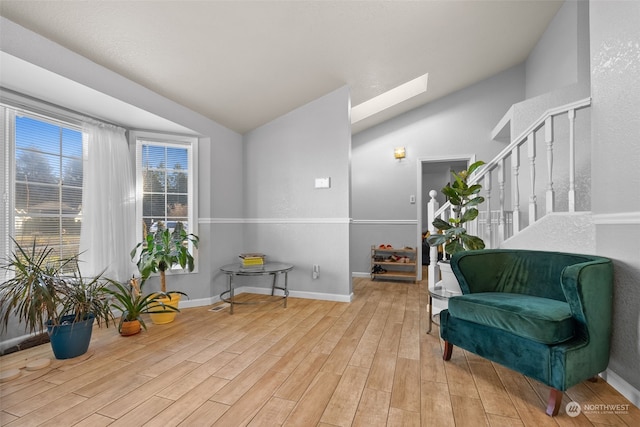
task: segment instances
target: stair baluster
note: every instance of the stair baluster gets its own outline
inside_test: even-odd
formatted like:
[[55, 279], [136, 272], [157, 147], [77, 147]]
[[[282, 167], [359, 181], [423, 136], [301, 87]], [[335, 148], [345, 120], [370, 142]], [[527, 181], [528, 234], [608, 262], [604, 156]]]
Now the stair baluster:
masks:
[[575, 212], [575, 132], [575, 109], [568, 110], [569, 128], [569, 181], [568, 204], [568, 212]]
[[529, 207], [529, 225], [533, 224], [536, 220], [536, 205], [535, 182], [535, 170], [536, 150], [535, 131], [532, 131], [527, 138], [528, 148], [528, 156], [530, 164], [530, 184]]
[[486, 242], [491, 242], [492, 233], [491, 220], [491, 200], [492, 182], [491, 171], [488, 171], [484, 177], [484, 184], [483, 188], [485, 191], [485, 199], [486, 219], [485, 230], [483, 230], [485, 237], [483, 240]]
[[551, 213], [555, 211], [555, 201], [553, 183], [553, 117], [551, 116], [545, 120], [545, 141], [547, 145], [547, 158], [548, 182], [546, 194], [546, 214]]
[[504, 171], [505, 167], [505, 159], [503, 158], [499, 160], [498, 173], [499, 195], [499, 211], [498, 232], [498, 236], [499, 242], [503, 242], [505, 240], [507, 231], [506, 232], [505, 209], [504, 205], [505, 201], [505, 175]]
[[511, 152], [511, 158], [513, 174], [513, 235], [517, 234], [520, 230], [520, 205], [519, 182], [520, 151], [519, 146], [515, 146]]

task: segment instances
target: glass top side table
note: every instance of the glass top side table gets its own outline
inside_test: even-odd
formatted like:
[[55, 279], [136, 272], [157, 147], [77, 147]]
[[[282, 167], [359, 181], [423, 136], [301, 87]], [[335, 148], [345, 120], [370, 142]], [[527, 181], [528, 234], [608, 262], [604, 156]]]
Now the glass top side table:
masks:
[[[269, 275], [273, 276], [271, 295], [274, 296], [276, 289], [283, 291], [284, 307], [287, 308], [287, 298], [289, 293], [288, 288], [288, 272], [295, 268], [292, 264], [277, 262], [268, 262], [261, 266], [244, 267], [240, 263], [230, 264], [224, 266], [219, 269], [228, 276], [228, 283], [229, 289], [220, 294], [221, 300], [230, 304], [230, 314], [233, 314], [235, 304], [250, 304], [250, 302], [235, 302], [235, 291], [233, 278], [236, 276], [258, 276]], [[284, 275], [284, 281], [283, 286], [277, 286], [279, 276]]]
[[427, 333], [430, 333], [432, 329], [433, 319], [433, 299], [435, 299], [443, 301], [447, 301], [451, 298], [456, 296], [463, 295], [459, 292], [456, 292], [445, 289], [442, 285], [442, 281], [438, 281], [433, 288], [428, 288], [428, 303], [427, 307], [428, 317], [428, 328]]

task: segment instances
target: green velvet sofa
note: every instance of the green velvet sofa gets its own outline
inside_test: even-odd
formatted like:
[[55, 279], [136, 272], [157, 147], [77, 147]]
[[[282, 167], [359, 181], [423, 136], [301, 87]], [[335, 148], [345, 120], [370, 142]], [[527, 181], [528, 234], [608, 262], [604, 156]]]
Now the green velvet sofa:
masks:
[[462, 295], [450, 299], [448, 309], [441, 312], [440, 336], [445, 342], [443, 360], [450, 360], [453, 346], [457, 346], [535, 379], [551, 387], [546, 414], [557, 415], [564, 390], [587, 379], [595, 380], [597, 375], [606, 369], [609, 359], [612, 310], [613, 268], [610, 259], [595, 256], [552, 252], [522, 250], [490, 249], [456, 253], [451, 260], [451, 265], [462, 290]]

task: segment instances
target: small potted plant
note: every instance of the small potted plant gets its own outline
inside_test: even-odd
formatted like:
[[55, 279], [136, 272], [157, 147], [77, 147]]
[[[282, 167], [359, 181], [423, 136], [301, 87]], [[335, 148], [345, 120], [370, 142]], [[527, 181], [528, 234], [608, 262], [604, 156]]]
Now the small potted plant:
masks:
[[25, 249], [12, 239], [16, 248], [12, 255], [0, 266], [5, 273], [6, 280], [0, 284], [0, 320], [5, 331], [11, 316], [15, 316], [25, 327], [31, 333], [47, 330], [55, 357], [59, 359], [68, 359], [84, 354], [88, 349], [91, 338], [94, 321], [100, 326], [104, 323], [108, 327], [113, 318], [109, 305], [107, 287], [100, 275], [90, 278], [83, 277], [78, 268], [78, 254], [67, 258], [54, 257], [53, 248], [46, 246], [42, 248], [38, 247], [35, 240], [30, 250]]
[[[118, 325], [118, 332], [123, 336], [131, 336], [139, 333], [142, 328], [147, 329], [142, 314], [148, 313], [151, 308], [164, 305], [156, 298], [156, 294], [151, 294], [143, 295], [137, 279], [133, 278], [127, 285], [114, 280], [109, 279], [109, 281], [115, 288], [108, 291], [115, 300], [109, 305], [122, 313]], [[163, 308], [168, 312], [177, 311], [177, 308], [169, 306]]]
[[[179, 291], [167, 291], [165, 271], [176, 265], [191, 272], [194, 268], [194, 258], [189, 249], [189, 242], [197, 249], [199, 241], [198, 236], [186, 232], [182, 223], [178, 221], [173, 232], [160, 225], [155, 233], [149, 233], [142, 242], [138, 243], [130, 253], [132, 260], [138, 257], [137, 264], [143, 283], [154, 273], [160, 272], [161, 293], [155, 294], [154, 298], [160, 303], [157, 307], [150, 310], [152, 321], [157, 324], [169, 323], [173, 321], [178, 310], [178, 305], [181, 295], [187, 295]], [[173, 306], [175, 310], [166, 309]]]
[[[486, 163], [482, 161], [476, 161], [466, 170], [452, 173], [454, 180], [453, 184], [448, 184], [441, 191], [448, 199], [451, 204], [453, 216], [447, 221], [436, 217], [432, 223], [439, 233], [430, 235], [427, 239], [428, 245], [435, 246], [444, 245], [444, 250], [449, 256], [461, 251], [485, 249], [485, 242], [479, 237], [468, 234], [464, 224], [477, 218], [479, 212], [476, 206], [484, 202], [484, 197], [478, 195], [482, 188], [480, 184], [469, 185], [468, 181], [473, 172]], [[444, 260], [439, 262], [442, 271], [448, 272], [453, 279], [454, 285], [448, 279], [444, 285], [451, 290], [458, 285], [449, 266], [448, 261]]]

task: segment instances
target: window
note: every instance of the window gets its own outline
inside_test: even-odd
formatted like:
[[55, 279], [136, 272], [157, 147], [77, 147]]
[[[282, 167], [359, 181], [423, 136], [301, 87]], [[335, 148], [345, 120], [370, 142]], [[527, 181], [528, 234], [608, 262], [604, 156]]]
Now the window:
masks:
[[194, 179], [194, 152], [197, 148], [196, 138], [176, 137], [137, 132], [133, 134], [136, 141], [137, 161], [138, 216], [140, 227], [139, 235], [143, 237], [162, 228], [173, 230], [178, 222], [182, 223], [187, 232], [197, 234], [197, 222], [195, 218], [194, 193], [195, 186]]
[[[4, 235], [13, 237], [22, 247], [31, 248], [34, 242], [39, 247], [50, 246], [53, 250], [51, 254], [52, 260], [72, 256], [78, 253], [81, 224], [83, 174], [83, 135], [79, 128], [75, 125], [38, 115], [25, 113], [9, 108], [1, 108], [5, 119], [3, 160], [8, 169], [2, 178], [5, 191], [3, 217]], [[3, 243], [5, 252], [12, 250], [9, 239]]]

